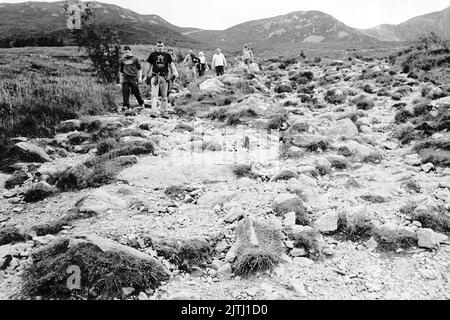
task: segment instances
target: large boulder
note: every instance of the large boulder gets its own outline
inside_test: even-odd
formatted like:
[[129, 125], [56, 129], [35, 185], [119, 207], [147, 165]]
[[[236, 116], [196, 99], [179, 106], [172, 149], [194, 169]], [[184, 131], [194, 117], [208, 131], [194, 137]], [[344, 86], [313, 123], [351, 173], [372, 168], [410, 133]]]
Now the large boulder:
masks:
[[26, 191], [24, 195], [24, 201], [27, 202], [37, 202], [42, 200], [56, 193], [57, 189], [54, 187], [45, 182], [40, 182], [35, 184], [32, 187]]
[[106, 213], [109, 210], [124, 210], [127, 206], [127, 201], [117, 196], [113, 195], [102, 189], [99, 189], [86, 196], [81, 199], [74, 205], [78, 212], [93, 215]]
[[17, 158], [17, 160], [27, 162], [37, 162], [41, 163], [45, 162], [49, 162], [52, 160], [48, 154], [46, 153], [44, 149], [38, 146], [28, 142], [18, 142], [12, 149], [12, 157]]
[[215, 207], [217, 205], [222, 205], [231, 200], [236, 194], [235, 192], [227, 191], [222, 191], [218, 192], [210, 192], [206, 193], [199, 198], [197, 202], [198, 205], [211, 208]]
[[439, 240], [435, 232], [431, 229], [420, 229], [417, 231], [418, 241], [418, 246], [422, 248], [433, 249], [434, 249], [439, 246]]
[[355, 141], [347, 141], [334, 146], [338, 149], [346, 150], [345, 151], [350, 153], [351, 154], [345, 156], [352, 156], [359, 160], [362, 160], [376, 153], [376, 149], [373, 148], [368, 146], [363, 145]]
[[225, 87], [223, 83], [219, 80], [215, 78], [211, 78], [211, 79], [206, 80], [199, 85], [199, 87], [202, 92], [206, 92], [219, 93], [225, 91]]
[[29, 178], [28, 174], [22, 171], [18, 170], [19, 171], [15, 171], [13, 175], [5, 181], [5, 188], [8, 189], [12, 189], [16, 186], [18, 186], [22, 185], [25, 181], [29, 179]]
[[[78, 244], [87, 242], [95, 245], [99, 247], [102, 251], [107, 252], [109, 251], [122, 253], [135, 258], [142, 260], [155, 261], [155, 259], [149, 255], [143, 252], [128, 246], [119, 243], [113, 240], [95, 235], [89, 234], [91, 235], [86, 235], [76, 238], [70, 239], [69, 243], [69, 247], [76, 246]], [[160, 268], [163, 268], [162, 263]]]
[[243, 81], [243, 79], [235, 75], [224, 75], [218, 78], [223, 84], [232, 85], [236, 85]]
[[328, 127], [319, 129], [319, 132], [324, 135], [331, 137], [352, 137], [358, 134], [358, 129], [356, 126], [350, 119], [346, 118], [347, 119], [342, 119], [330, 124]]

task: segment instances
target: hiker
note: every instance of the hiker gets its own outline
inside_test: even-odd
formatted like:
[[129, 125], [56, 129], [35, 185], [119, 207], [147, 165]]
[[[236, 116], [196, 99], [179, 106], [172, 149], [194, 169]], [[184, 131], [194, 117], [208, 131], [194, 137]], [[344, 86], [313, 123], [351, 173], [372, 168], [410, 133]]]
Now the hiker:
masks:
[[195, 56], [193, 50], [189, 50], [189, 52], [186, 56], [183, 62], [183, 64], [187, 66], [191, 75], [189, 76], [189, 80], [191, 80], [195, 81], [197, 77], [197, 65], [199, 62], [199, 58]]
[[224, 68], [227, 67], [227, 63], [225, 57], [221, 51], [221, 49], [217, 47], [216, 52], [213, 56], [212, 61], [212, 68], [215, 69], [217, 77], [224, 74]]
[[169, 81], [169, 67], [172, 73], [172, 78], [175, 79], [178, 77], [178, 72], [170, 54], [164, 51], [164, 45], [163, 41], [157, 41], [157, 51], [152, 52], [146, 61], [150, 64], [150, 67], [146, 77], [146, 83], [151, 85], [151, 105], [152, 109], [156, 110], [157, 106], [159, 92], [161, 92], [161, 105], [160, 116], [167, 119], [167, 97]]
[[246, 45], [245, 44], [243, 51], [242, 58], [244, 62], [247, 66], [254, 61], [254, 56], [252, 50]]
[[130, 95], [130, 90], [138, 101], [139, 106], [144, 106], [144, 101], [141, 96], [138, 84], [142, 82], [142, 68], [139, 59], [134, 56], [129, 46], [124, 46], [123, 50], [124, 52], [124, 58], [120, 62], [119, 82], [122, 86], [123, 102], [123, 109], [130, 109], [129, 99]]
[[209, 70], [209, 67], [206, 61], [206, 58], [203, 52], [199, 52], [199, 62], [198, 67], [199, 77], [202, 77], [205, 73], [205, 71]]

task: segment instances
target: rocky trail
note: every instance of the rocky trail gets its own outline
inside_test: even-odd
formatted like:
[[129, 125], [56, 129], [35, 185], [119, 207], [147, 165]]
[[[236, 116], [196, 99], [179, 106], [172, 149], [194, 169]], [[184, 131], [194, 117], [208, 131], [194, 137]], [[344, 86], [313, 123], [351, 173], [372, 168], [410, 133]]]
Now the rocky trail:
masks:
[[[367, 62], [355, 59], [351, 61], [324, 60], [320, 63], [294, 63], [280, 70], [278, 62], [267, 62], [262, 73], [246, 78], [240, 66], [232, 67], [224, 77], [204, 79], [194, 91], [191, 86], [175, 94], [175, 110], [169, 119], [153, 118], [149, 109], [137, 109], [110, 115], [66, 121], [59, 126], [57, 135], [52, 139], [16, 139], [19, 160], [13, 166], [17, 173], [1, 173], [0, 223], [0, 299], [17, 298], [24, 281], [22, 275], [32, 263], [32, 253], [58, 239], [97, 236], [91, 242], [103, 247], [111, 240], [124, 251], [156, 258], [171, 276], [154, 289], [123, 288], [123, 299], [450, 299], [450, 229], [450, 168], [414, 150], [416, 139], [402, 144], [398, 131], [413, 125], [399, 120], [399, 112], [426, 103], [433, 117], [442, 107], [448, 111], [450, 98], [435, 94], [447, 90], [416, 81], [381, 60]], [[272, 269], [247, 276], [235, 274], [236, 243], [240, 243], [238, 228], [257, 229], [256, 246], [266, 243], [257, 223], [266, 224], [281, 233], [279, 257], [282, 261]], [[72, 176], [74, 189], [63, 183], [62, 173], [113, 150], [117, 142], [122, 145], [141, 147], [151, 142], [154, 151], [128, 154], [118, 153], [121, 165], [114, 179], [81, 187], [82, 181], [74, 172]], [[182, 247], [191, 240], [207, 251], [207, 257], [198, 263], [177, 264], [181, 258], [173, 260], [173, 242]], [[443, 224], [424, 224], [417, 220], [421, 213], [437, 213]], [[449, 132], [441, 128], [426, 139], [449, 142]], [[353, 222], [356, 227], [352, 240], [345, 233]], [[105, 142], [113, 132], [117, 139], [111, 147]], [[305, 233], [312, 237], [309, 242], [299, 240]], [[6, 235], [8, 231], [16, 235], [11, 242]], [[63, 220], [74, 211], [71, 221]], [[290, 129], [277, 130], [284, 125]]]

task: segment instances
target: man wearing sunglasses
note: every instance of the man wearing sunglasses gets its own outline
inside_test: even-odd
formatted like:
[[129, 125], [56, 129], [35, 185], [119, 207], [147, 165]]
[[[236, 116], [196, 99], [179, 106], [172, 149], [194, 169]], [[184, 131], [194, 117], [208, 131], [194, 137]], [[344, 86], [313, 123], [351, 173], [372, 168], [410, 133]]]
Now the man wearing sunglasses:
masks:
[[153, 110], [156, 110], [157, 106], [157, 101], [159, 93], [161, 93], [161, 108], [160, 117], [168, 119], [167, 110], [167, 102], [168, 100], [167, 95], [169, 83], [169, 79], [168, 76], [170, 67], [173, 79], [177, 79], [178, 75], [175, 64], [173, 61], [172, 57], [169, 53], [164, 51], [164, 45], [162, 41], [157, 41], [157, 50], [151, 53], [147, 60], [150, 64], [150, 68], [145, 79], [146, 84], [151, 85], [151, 98], [152, 100], [151, 105]]

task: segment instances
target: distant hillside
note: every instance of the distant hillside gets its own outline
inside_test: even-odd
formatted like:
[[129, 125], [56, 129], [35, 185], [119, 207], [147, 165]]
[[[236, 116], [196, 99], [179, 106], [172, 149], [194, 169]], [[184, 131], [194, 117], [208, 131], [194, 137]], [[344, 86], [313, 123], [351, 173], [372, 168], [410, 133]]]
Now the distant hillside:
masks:
[[357, 43], [375, 43], [379, 41], [369, 36], [363, 34], [359, 31], [346, 25], [329, 15], [318, 11], [300, 11], [290, 13], [286, 15], [243, 23], [222, 31], [210, 31], [206, 30], [189, 33], [189, 37], [197, 40], [203, 42], [230, 50], [236, 50], [242, 48], [247, 43], [256, 48], [271, 47], [278, 44], [288, 44], [297, 45], [303, 43], [328, 43], [332, 42]]
[[[64, 1], [57, 2], [28, 2], [16, 4], [0, 4], [0, 46], [6, 46], [37, 45], [43, 45], [47, 42], [55, 41], [56, 45], [71, 44], [70, 34], [66, 27], [66, 17], [63, 10]], [[157, 16], [153, 15], [142, 15], [115, 5], [94, 2], [96, 19], [101, 22], [106, 22], [117, 28], [124, 43], [131, 44], [153, 44], [158, 39], [162, 39], [169, 45], [187, 47], [202, 45], [196, 41], [181, 34], [174, 26]]]
[[423, 15], [416, 17], [398, 25], [389, 25], [387, 24], [364, 30], [359, 30], [369, 36], [376, 38], [381, 41], [406, 41], [415, 39], [417, 36], [426, 32], [433, 32], [443, 39], [450, 40], [450, 6], [444, 10]]

